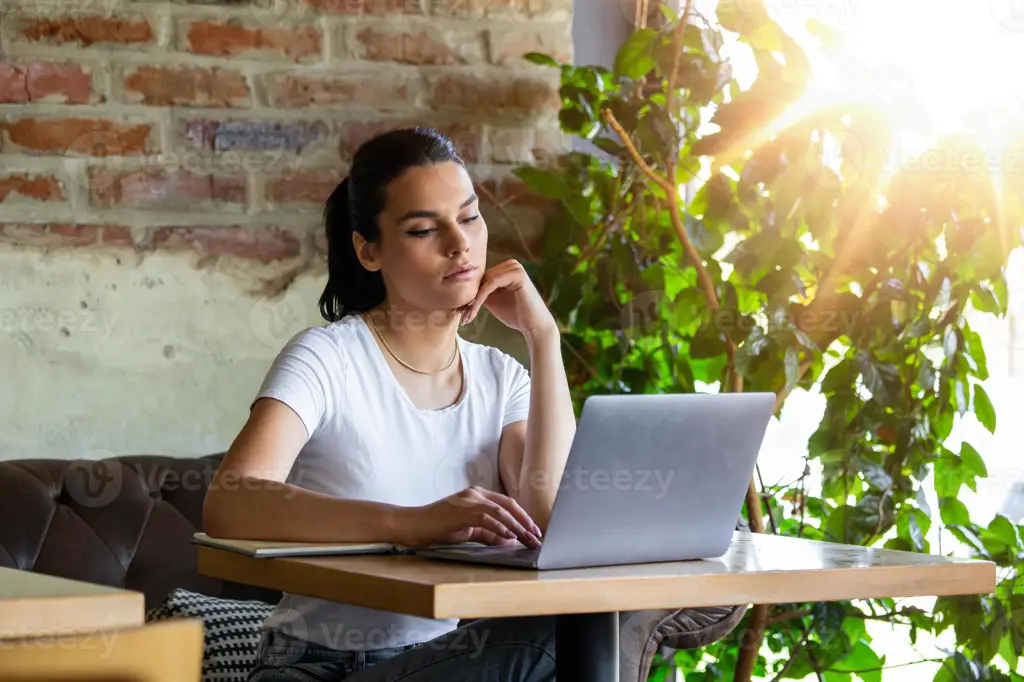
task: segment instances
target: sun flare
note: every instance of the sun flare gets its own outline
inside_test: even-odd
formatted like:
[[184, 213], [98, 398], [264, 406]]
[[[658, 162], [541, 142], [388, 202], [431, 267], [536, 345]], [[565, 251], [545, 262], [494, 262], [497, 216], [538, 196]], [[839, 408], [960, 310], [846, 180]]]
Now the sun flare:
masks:
[[[764, 0], [771, 17], [808, 52], [814, 77], [808, 92], [772, 124], [759, 132], [757, 138], [743, 141], [750, 149], [809, 114], [846, 101], [870, 107], [891, 126], [896, 136], [891, 147], [885, 150], [883, 179], [912, 163], [922, 163], [922, 156], [947, 134], [966, 134], [981, 151], [969, 159], [946, 159], [944, 163], [983, 165], [995, 177], [1024, 172], [1024, 79], [1015, 74], [1024, 60], [1024, 11], [1017, 0], [930, 0]], [[733, 44], [730, 53], [737, 79], [746, 88], [756, 75], [756, 67], [744, 46]], [[813, 28], [816, 23], [827, 25], [839, 38], [835, 44], [824, 42]], [[720, 0], [717, 4], [749, 0]]]

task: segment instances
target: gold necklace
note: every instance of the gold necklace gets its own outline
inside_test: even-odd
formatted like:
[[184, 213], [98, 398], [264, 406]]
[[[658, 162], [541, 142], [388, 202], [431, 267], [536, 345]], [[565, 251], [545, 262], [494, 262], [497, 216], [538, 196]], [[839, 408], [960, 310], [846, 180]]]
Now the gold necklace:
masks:
[[413, 367], [404, 361], [393, 351], [379, 331], [372, 315], [368, 315], [372, 326], [377, 336], [383, 345], [395, 360], [411, 371], [421, 374], [428, 375], [439, 373], [450, 368], [454, 362], [458, 354], [459, 348], [458, 340], [456, 339], [455, 347], [451, 357], [445, 366], [438, 370], [432, 371], [424, 371]]

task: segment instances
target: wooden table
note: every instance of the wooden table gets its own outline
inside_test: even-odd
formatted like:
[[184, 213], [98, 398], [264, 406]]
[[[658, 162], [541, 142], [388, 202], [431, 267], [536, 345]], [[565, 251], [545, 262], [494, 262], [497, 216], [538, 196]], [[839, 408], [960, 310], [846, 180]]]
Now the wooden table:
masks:
[[994, 563], [829, 543], [794, 538], [737, 532], [726, 556], [710, 560], [544, 571], [464, 564], [405, 555], [375, 555], [305, 558], [254, 558], [221, 549], [198, 546], [198, 571], [211, 576], [339, 602], [433, 618], [474, 618], [557, 614], [557, 661], [566, 661], [577, 676], [585, 670], [591, 682], [618, 680], [618, 611], [763, 603], [830, 601], [870, 598], [955, 595], [994, 592], [997, 572]]
[[144, 623], [145, 612], [144, 595], [138, 592], [9, 568], [0, 567], [0, 639], [59, 636], [129, 627], [140, 626]]

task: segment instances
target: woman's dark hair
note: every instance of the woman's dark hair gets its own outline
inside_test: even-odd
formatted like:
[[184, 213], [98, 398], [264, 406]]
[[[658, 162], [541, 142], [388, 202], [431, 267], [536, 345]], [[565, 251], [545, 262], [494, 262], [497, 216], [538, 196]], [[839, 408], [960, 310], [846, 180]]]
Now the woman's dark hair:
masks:
[[362, 144], [354, 155], [348, 176], [337, 186], [325, 203], [323, 216], [328, 248], [328, 280], [319, 302], [321, 314], [330, 323], [348, 315], [367, 311], [383, 302], [386, 295], [382, 274], [365, 269], [358, 259], [352, 241], [353, 232], [357, 230], [368, 242], [377, 243], [380, 238], [378, 217], [386, 205], [386, 186], [410, 167], [452, 161], [466, 166], [451, 140], [436, 130], [417, 126], [382, 133]]

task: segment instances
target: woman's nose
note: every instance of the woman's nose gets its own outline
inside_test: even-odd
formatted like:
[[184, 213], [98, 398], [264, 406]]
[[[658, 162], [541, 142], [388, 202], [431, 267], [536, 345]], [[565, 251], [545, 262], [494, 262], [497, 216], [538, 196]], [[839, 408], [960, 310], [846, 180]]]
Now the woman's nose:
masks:
[[458, 226], [454, 226], [449, 232], [448, 251], [449, 255], [456, 255], [467, 251], [469, 247], [469, 241], [462, 229]]

